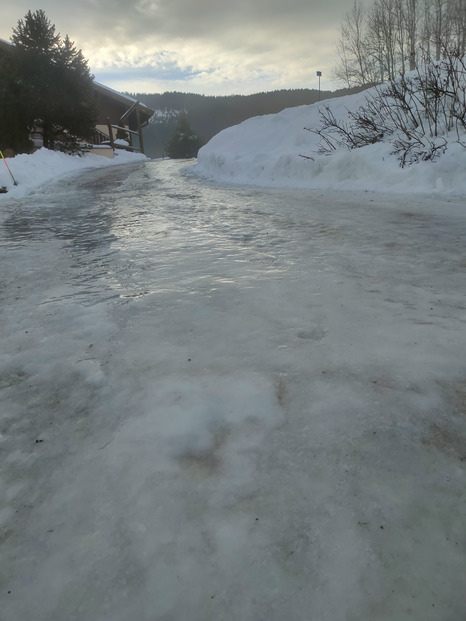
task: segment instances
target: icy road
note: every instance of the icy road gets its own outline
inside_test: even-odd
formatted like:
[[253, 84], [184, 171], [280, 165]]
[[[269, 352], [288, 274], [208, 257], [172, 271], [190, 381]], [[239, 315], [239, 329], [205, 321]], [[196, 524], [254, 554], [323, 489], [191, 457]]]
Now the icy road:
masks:
[[179, 162], [150, 162], [95, 171], [47, 187], [23, 201], [5, 200], [0, 209], [0, 619], [6, 621], [453, 621], [466, 618], [466, 212], [463, 200], [220, 187], [181, 174]]

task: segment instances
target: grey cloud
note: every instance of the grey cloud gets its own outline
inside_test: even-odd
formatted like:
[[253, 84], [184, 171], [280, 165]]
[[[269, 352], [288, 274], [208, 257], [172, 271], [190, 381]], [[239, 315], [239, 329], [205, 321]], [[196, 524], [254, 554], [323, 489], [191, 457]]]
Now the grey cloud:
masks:
[[[228, 43], [243, 38], [242, 45], [247, 48], [247, 36], [254, 32], [270, 34], [270, 45], [280, 45], [279, 32], [286, 40], [296, 36], [312, 36], [313, 30], [338, 26], [348, 6], [348, 2], [343, 0], [328, 0], [324, 3], [305, 0], [136, 0], [130, 3], [126, 0], [82, 0], [78, 3], [66, 3], [55, 0], [43, 0], [41, 5], [52, 22], [56, 24], [58, 31], [75, 39], [98, 42], [107, 38], [124, 43], [146, 40], [151, 37], [219, 40]], [[11, 30], [29, 9], [29, 2], [19, 0], [4, 11], [2, 22], [10, 16], [10, 26], [5, 38], [10, 38]]]
[[[225, 62], [225, 76], [237, 75], [245, 69], [258, 75], [274, 75], [278, 81], [288, 74], [292, 64], [295, 76], [311, 76], [309, 64], [326, 62], [330, 66], [338, 29], [346, 11], [350, 8], [348, 0], [329, 0], [325, 2], [306, 0], [132, 0], [81, 0], [78, 4], [54, 0], [41, 0], [41, 7], [62, 35], [68, 34], [88, 57], [100, 58], [107, 53], [105, 65], [122, 69], [131, 67], [120, 59], [129, 58], [131, 63], [140, 55], [166, 50], [176, 54], [181, 45], [185, 45], [183, 66], [196, 61], [189, 58], [190, 52], [195, 49], [204, 72], [213, 68], [219, 72]], [[12, 28], [30, 8], [29, 0], [18, 0], [3, 9], [0, 36], [9, 40]], [[127, 55], [128, 45], [136, 49], [134, 53]], [[118, 48], [122, 48], [124, 54], [118, 55]], [[303, 71], [295, 69], [300, 62]]]
[[[131, 3], [123, 0], [83, 0], [72, 8], [67, 4], [65, 12], [56, 0], [47, 2], [50, 7], [50, 17], [53, 21], [53, 13], [57, 11], [69, 14], [70, 10], [75, 12], [74, 28], [80, 29], [84, 37], [84, 32], [96, 34], [100, 31], [104, 35], [134, 40], [143, 39], [152, 36], [201, 39], [218, 39], [226, 36], [230, 33], [248, 33], [254, 31], [270, 32], [274, 36], [281, 31], [288, 37], [297, 32], [301, 35], [307, 31], [310, 38], [314, 29], [329, 27], [339, 23], [349, 4], [342, 0], [329, 0], [324, 3], [305, 0], [137, 0]], [[276, 39], [270, 44], [280, 44]]]

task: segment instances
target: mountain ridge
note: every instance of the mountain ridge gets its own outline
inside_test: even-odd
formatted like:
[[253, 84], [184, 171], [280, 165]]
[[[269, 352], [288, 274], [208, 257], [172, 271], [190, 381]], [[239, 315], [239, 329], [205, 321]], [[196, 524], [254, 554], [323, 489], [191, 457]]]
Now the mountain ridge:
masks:
[[249, 118], [266, 114], [275, 114], [286, 108], [312, 104], [320, 100], [337, 97], [361, 91], [366, 87], [358, 87], [350, 89], [341, 89], [334, 91], [319, 91], [315, 89], [284, 89], [247, 95], [228, 95], [216, 96], [174, 91], [161, 93], [127, 93], [127, 94], [154, 109], [156, 113], [144, 131], [145, 150], [148, 157], [164, 157], [165, 147], [175, 128], [178, 114], [182, 112], [187, 113], [192, 130], [206, 142], [225, 128], [238, 124]]

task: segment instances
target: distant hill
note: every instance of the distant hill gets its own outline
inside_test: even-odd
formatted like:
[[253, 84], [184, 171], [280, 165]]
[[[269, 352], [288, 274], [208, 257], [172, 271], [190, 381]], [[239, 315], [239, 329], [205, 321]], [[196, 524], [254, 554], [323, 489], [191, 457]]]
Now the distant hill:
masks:
[[[315, 103], [319, 98], [319, 90], [303, 89], [290, 89], [246, 95], [218, 96], [208, 96], [189, 93], [167, 92], [161, 94], [127, 93], [157, 111], [144, 131], [145, 152], [150, 157], [163, 157], [164, 148], [175, 128], [177, 117], [180, 112], [186, 112], [192, 129], [206, 142], [225, 128], [236, 125], [249, 118], [260, 115], [277, 113], [286, 108]], [[360, 91], [362, 88], [321, 91], [320, 95], [321, 99], [338, 97]]]

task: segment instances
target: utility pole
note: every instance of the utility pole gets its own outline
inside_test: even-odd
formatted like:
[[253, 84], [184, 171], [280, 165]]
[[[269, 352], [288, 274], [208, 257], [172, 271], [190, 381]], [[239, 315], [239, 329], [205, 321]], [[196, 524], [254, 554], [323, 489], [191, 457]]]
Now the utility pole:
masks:
[[320, 79], [322, 75], [322, 72], [321, 71], [317, 71], [316, 75], [318, 76], [319, 80], [319, 94], [318, 99], [320, 102]]

